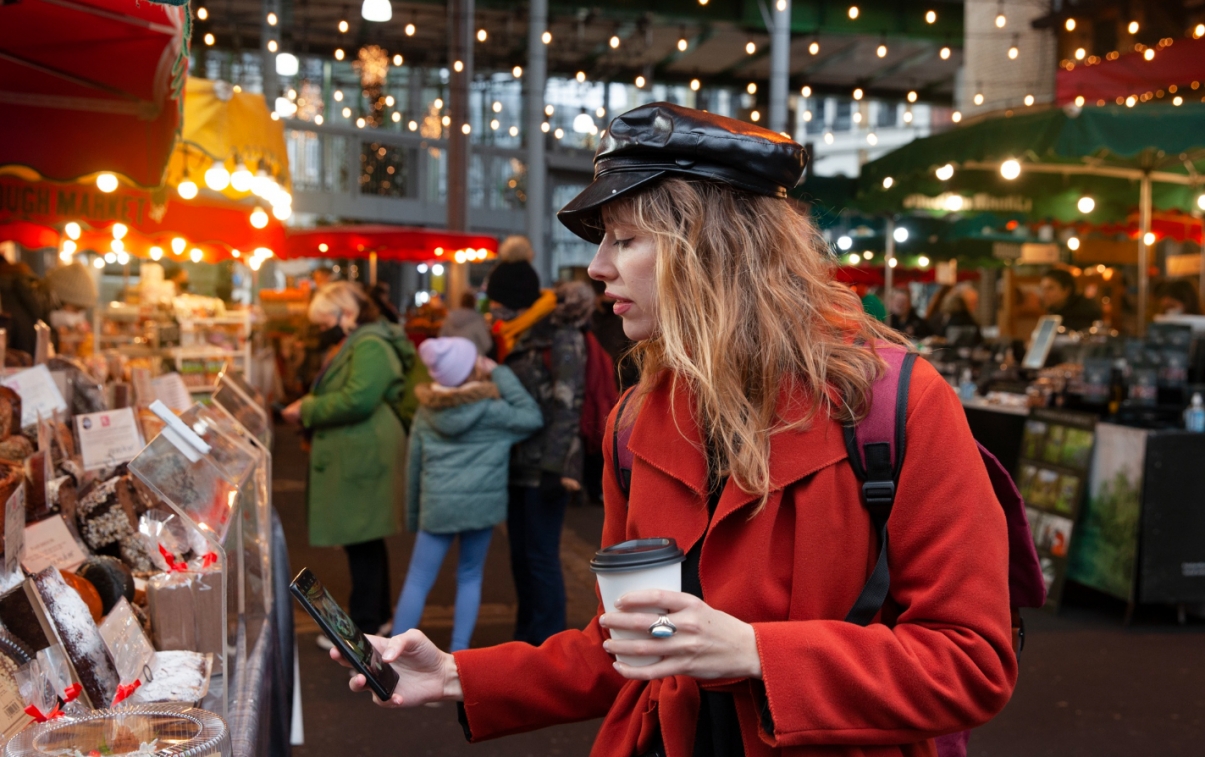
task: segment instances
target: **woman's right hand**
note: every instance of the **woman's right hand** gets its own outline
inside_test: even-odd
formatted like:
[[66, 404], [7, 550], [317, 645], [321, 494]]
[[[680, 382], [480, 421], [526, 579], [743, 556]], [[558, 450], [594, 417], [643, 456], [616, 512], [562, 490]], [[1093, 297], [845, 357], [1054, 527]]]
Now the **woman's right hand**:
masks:
[[475, 367], [476, 371], [487, 377], [490, 376], [498, 364], [490, 358], [483, 356], [478, 356], [476, 360]]
[[[442, 700], [461, 701], [463, 697], [454, 656], [440, 650], [420, 631], [413, 629], [403, 634], [388, 639], [373, 635], [366, 636], [386, 664], [392, 665], [400, 677], [389, 701], [383, 702], [373, 693], [373, 699], [378, 705], [389, 708], [413, 707]], [[355, 674], [348, 683], [352, 691], [359, 692], [368, 688], [364, 674]], [[330, 652], [331, 658], [346, 667], [351, 667], [335, 647]]]

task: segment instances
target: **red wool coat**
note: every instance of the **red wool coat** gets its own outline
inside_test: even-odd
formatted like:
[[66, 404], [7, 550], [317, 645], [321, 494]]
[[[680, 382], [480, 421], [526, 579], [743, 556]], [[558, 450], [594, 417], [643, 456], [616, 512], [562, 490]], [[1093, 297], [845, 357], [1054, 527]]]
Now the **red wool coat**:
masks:
[[[1011, 640], [1005, 521], [956, 396], [924, 360], [916, 362], [908, 405], [906, 455], [890, 525], [891, 595], [879, 621], [865, 628], [842, 621], [873, 569], [878, 549], [838, 423], [820, 420], [804, 431], [774, 435], [771, 450], [772, 493], [763, 511], [751, 517], [757, 499], [730, 482], [723, 492], [708, 532], [706, 461], [684, 394], [672, 398], [666, 381], [644, 403], [630, 439], [634, 460], [630, 503], [615, 482], [610, 446], [606, 446], [604, 545], [636, 538], [673, 537], [685, 551], [703, 537], [699, 571], [707, 604], [754, 625], [764, 680], [700, 681], [681, 676], [647, 683], [621, 678], [600, 644], [607, 633], [596, 623], [556, 635], [538, 648], [518, 642], [456, 653], [466, 713], [474, 741], [605, 715], [593, 757], [634, 757], [650, 747], [660, 731], [670, 757], [690, 757], [699, 703], [698, 686], [733, 692], [747, 755], [904, 756], [935, 755], [932, 737], [980, 725], [999, 711], [1010, 698], [1018, 671]], [[768, 731], [759, 716], [767, 700], [773, 728]], [[782, 414], [797, 417], [800, 409], [783, 402]]]

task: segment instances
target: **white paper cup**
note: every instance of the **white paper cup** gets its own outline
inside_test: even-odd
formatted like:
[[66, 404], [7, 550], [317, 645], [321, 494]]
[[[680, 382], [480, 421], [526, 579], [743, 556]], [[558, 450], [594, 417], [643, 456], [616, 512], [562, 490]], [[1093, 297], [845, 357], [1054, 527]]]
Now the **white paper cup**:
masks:
[[[660, 538], [635, 540], [620, 543], [599, 551], [591, 562], [591, 569], [595, 572], [604, 608], [608, 613], [615, 612], [615, 602], [621, 596], [635, 590], [658, 589], [675, 592], [681, 592], [681, 565], [685, 558], [673, 539]], [[633, 666], [646, 666], [661, 661], [661, 656], [640, 656], [616, 655], [617, 660]], [[611, 637], [617, 639], [653, 639], [646, 631], [610, 630]], [[646, 612], [656, 615], [664, 614], [666, 609], [649, 607], [626, 611]]]

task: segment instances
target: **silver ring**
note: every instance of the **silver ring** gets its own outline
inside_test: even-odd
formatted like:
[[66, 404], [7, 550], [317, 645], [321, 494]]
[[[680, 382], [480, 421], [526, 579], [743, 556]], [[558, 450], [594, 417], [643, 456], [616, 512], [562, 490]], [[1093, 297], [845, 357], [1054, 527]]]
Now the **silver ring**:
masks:
[[671, 621], [667, 615], [660, 615], [656, 621], [648, 627], [648, 632], [653, 638], [664, 639], [672, 637], [677, 631], [676, 625]]

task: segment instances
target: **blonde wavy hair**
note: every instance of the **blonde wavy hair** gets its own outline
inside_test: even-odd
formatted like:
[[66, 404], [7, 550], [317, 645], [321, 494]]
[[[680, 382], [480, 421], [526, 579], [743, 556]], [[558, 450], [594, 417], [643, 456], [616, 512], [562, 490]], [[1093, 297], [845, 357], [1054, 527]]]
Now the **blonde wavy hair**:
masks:
[[[846, 423], [859, 421], [867, 412], [870, 388], [886, 367], [873, 346], [880, 339], [902, 344], [903, 339], [865, 313], [856, 294], [832, 278], [837, 263], [811, 221], [788, 201], [741, 192], [723, 184], [670, 178], [647, 190], [603, 207], [606, 225], [620, 224], [652, 237], [656, 248], [656, 331], [630, 352], [642, 373], [632, 404], [637, 407], [667, 374], [674, 390], [685, 388], [693, 401], [694, 419], [711, 447], [713, 473], [732, 475], [743, 490], [761, 496], [763, 506], [770, 492], [770, 441], [773, 434], [804, 428], [821, 415]], [[780, 417], [779, 398], [784, 389], [794, 399], [788, 418]], [[634, 422], [636, 412], [625, 412], [625, 423]]]

